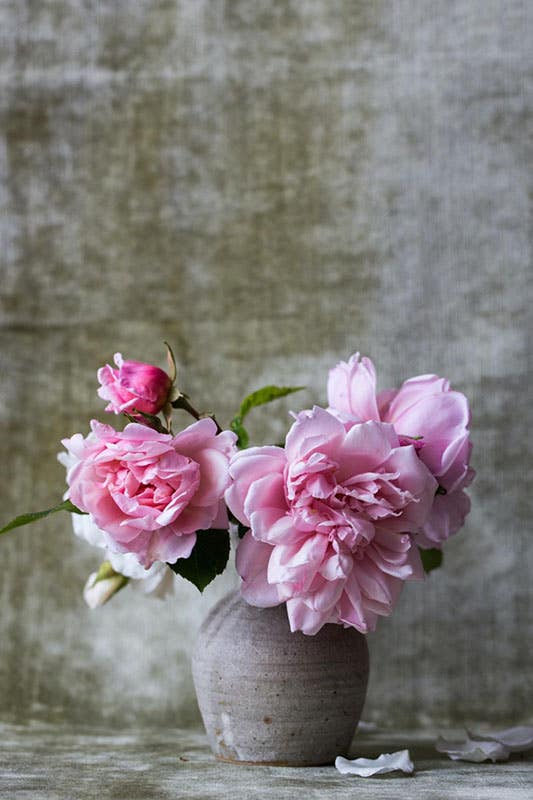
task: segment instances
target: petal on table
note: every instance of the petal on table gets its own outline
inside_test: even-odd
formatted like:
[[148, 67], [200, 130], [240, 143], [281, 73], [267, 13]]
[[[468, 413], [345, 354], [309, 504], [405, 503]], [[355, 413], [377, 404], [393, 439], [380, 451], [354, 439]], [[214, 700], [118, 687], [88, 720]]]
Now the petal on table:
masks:
[[390, 753], [384, 753], [375, 759], [361, 758], [349, 760], [339, 755], [335, 761], [335, 766], [341, 774], [352, 774], [361, 777], [369, 777], [376, 775], [397, 771], [401, 771], [407, 774], [412, 774], [414, 771], [414, 765], [412, 761], [408, 750], [403, 750]]

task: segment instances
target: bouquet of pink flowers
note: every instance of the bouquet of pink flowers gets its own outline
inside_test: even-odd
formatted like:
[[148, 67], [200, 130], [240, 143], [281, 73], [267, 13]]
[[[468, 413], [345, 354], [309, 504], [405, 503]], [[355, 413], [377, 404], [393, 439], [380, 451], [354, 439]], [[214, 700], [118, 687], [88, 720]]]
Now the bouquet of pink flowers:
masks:
[[[465, 490], [476, 474], [470, 466], [469, 409], [465, 395], [451, 389], [448, 381], [433, 374], [407, 379], [400, 388], [377, 392], [373, 362], [356, 354], [330, 371], [327, 384], [328, 406], [297, 412], [282, 446], [250, 447], [244, 419], [254, 407], [297, 391], [300, 387], [267, 386], [249, 395], [225, 431], [211, 414], [197, 412], [187, 395], [177, 388], [174, 356], [168, 347], [169, 370], [115, 356], [116, 368], [106, 365], [98, 371], [99, 396], [108, 402], [106, 411], [125, 416], [127, 423], [122, 431], [93, 419], [89, 435], [76, 434], [62, 442], [66, 450], [58, 458], [66, 466], [68, 488], [62, 503], [48, 510], [19, 516], [0, 530], [0, 534], [60, 510], [72, 513], [74, 533], [102, 550], [106, 559], [85, 585], [85, 598], [92, 607], [102, 604], [129, 582], [143, 583], [145, 590], [165, 593], [169, 575], [178, 574], [202, 589], [225, 569], [230, 551], [230, 527], [237, 532], [236, 568], [241, 578], [241, 594], [250, 604], [264, 608], [285, 603], [291, 630], [315, 635], [325, 623], [336, 623], [365, 633], [375, 628], [378, 616], [390, 615], [405, 581], [420, 579], [442, 561], [442, 543], [459, 530], [471, 506]], [[174, 432], [173, 411], [186, 410], [196, 421]]]

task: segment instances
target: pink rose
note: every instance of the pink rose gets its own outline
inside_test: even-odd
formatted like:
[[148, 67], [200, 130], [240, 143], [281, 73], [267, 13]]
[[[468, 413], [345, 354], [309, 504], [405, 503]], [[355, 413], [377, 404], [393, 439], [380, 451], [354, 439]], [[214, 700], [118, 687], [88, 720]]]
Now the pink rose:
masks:
[[195, 545], [197, 530], [229, 527], [223, 495], [229, 481], [228, 464], [235, 447], [236, 435], [228, 430], [218, 434], [215, 421], [206, 418], [194, 423], [175, 436], [160, 433], [146, 426], [134, 423], [128, 424], [122, 432], [93, 420], [91, 424], [92, 433], [84, 439], [80, 433], [62, 442], [76, 462], [67, 472], [68, 496], [77, 507], [91, 514], [96, 526], [105, 532], [108, 545], [117, 552], [136, 554], [140, 563], [149, 568], [154, 561], [174, 562], [179, 558], [187, 558]]
[[463, 490], [472, 482], [475, 472], [469, 465], [472, 446], [469, 436], [470, 413], [466, 397], [461, 393], [450, 389], [449, 381], [434, 375], [421, 375], [405, 381], [399, 390], [386, 390], [376, 395], [375, 371], [372, 362], [356, 353], [346, 362], [342, 362], [330, 371], [328, 383], [328, 400], [331, 411], [348, 424], [369, 419], [392, 423], [402, 444], [415, 445], [420, 458], [438, 481], [439, 487], [428, 518], [421, 527], [417, 543], [424, 547], [438, 546], [461, 527], [470, 509], [470, 500]]
[[390, 614], [404, 580], [421, 577], [421, 567], [417, 548], [413, 546], [408, 532], [421, 527], [429, 511], [437, 484], [412, 447], [401, 446], [393, 426], [373, 421], [353, 425], [350, 429], [326, 410], [316, 407], [310, 412], [301, 412], [288, 434], [285, 447], [256, 447], [236, 453], [229, 466], [232, 483], [226, 493], [226, 501], [233, 514], [250, 529], [237, 550], [237, 568], [243, 580], [242, 594], [252, 605], [269, 606], [286, 601], [291, 629], [314, 635], [326, 622], [337, 622], [364, 632], [374, 629], [378, 615]]
[[172, 383], [170, 377], [161, 369], [152, 365], [135, 361], [124, 361], [120, 353], [116, 353], [113, 360], [119, 369], [113, 369], [110, 365], [106, 365], [98, 370], [97, 376], [101, 385], [97, 394], [103, 399], [109, 401], [105, 410], [117, 414], [124, 412], [131, 412], [135, 410], [154, 415], [162, 409], [168, 398]]

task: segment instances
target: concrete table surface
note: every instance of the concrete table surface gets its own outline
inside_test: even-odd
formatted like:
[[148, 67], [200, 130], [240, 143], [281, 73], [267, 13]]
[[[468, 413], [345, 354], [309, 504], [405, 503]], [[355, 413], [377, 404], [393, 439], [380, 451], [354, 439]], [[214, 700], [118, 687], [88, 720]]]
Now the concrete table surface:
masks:
[[4, 800], [98, 800], [102, 799], [125, 800], [225, 800], [256, 800], [291, 800], [298, 797], [314, 800], [353, 798], [392, 800], [443, 800], [460, 798], [466, 800], [530, 800], [533, 796], [533, 755], [519, 756], [504, 764], [453, 762], [436, 752], [433, 745], [435, 736], [426, 732], [379, 732], [357, 735], [353, 753], [368, 757], [408, 747], [417, 772], [412, 777], [391, 775], [367, 779], [340, 775], [334, 767], [292, 768], [240, 766], [219, 762], [212, 756], [203, 732], [195, 730], [165, 729], [110, 730], [100, 729], [83, 730], [62, 725], [34, 724], [26, 726], [0, 725], [0, 797]]

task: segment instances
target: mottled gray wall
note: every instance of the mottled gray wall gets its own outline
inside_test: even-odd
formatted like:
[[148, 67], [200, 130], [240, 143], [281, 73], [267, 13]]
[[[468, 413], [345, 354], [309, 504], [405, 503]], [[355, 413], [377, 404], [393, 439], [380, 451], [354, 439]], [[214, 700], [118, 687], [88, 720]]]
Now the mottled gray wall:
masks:
[[[527, 123], [531, 102], [531, 4], [524, 0], [406, 0], [182, 1], [0, 0], [0, 177], [1, 321], [1, 518], [54, 503], [63, 490], [63, 470], [54, 460], [59, 438], [81, 429], [103, 407], [94, 394], [96, 368], [120, 349], [127, 356], [162, 362], [162, 339], [175, 345], [186, 391], [226, 422], [244, 393], [268, 381], [306, 383], [306, 394], [255, 416], [256, 441], [276, 441], [289, 423], [288, 408], [324, 400], [326, 369], [358, 348], [374, 357], [383, 387], [426, 370], [445, 374], [472, 399], [477, 478], [468, 525], [446, 550], [446, 569], [425, 584], [407, 586], [396, 613], [369, 638], [374, 668], [365, 717], [404, 723], [482, 718], [518, 720], [532, 714], [532, 555], [530, 517], [531, 356], [526, 337], [531, 321], [528, 225]], [[126, 590], [102, 611], [89, 612], [79, 590], [98, 557], [70, 534], [68, 518], [56, 518], [1, 540], [0, 709], [2, 719], [65, 718], [88, 721], [189, 723], [197, 720], [188, 659], [200, 616], [234, 579], [219, 579], [199, 603], [194, 589], [182, 582], [176, 600], [161, 605]]]

